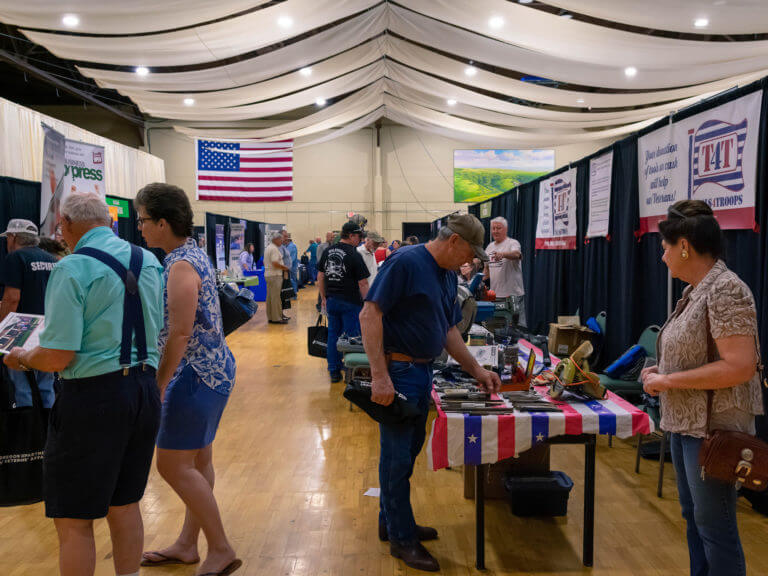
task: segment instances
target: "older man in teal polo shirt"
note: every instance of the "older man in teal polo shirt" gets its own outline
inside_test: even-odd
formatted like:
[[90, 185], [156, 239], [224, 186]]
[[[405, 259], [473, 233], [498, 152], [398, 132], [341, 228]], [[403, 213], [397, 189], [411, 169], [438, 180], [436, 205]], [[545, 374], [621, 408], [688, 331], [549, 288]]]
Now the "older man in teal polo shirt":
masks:
[[160, 400], [154, 373], [160, 359], [156, 344], [163, 321], [163, 290], [162, 267], [154, 255], [118, 238], [109, 227], [109, 212], [103, 198], [92, 194], [72, 193], [61, 206], [63, 238], [75, 252], [55, 265], [46, 290], [46, 326], [40, 338], [40, 346], [29, 351], [17, 347], [4, 359], [9, 368], [60, 373], [43, 461], [43, 478], [46, 515], [54, 519], [60, 541], [60, 572], [62, 576], [89, 576], [95, 571], [94, 519], [106, 517], [110, 526], [116, 575], [138, 575], [143, 545], [143, 527], [138, 503], [144, 494], [160, 418]]

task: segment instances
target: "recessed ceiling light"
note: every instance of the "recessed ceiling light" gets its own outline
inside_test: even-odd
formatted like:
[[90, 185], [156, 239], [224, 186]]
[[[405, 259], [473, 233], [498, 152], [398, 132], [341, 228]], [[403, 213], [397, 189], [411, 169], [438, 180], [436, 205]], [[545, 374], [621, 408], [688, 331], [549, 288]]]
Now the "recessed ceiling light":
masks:
[[183, 102], [185, 106], [190, 106], [194, 105], [195, 101], [193, 98], [185, 98], [183, 101]]
[[149, 74], [149, 70], [148, 68], [143, 66], [138, 66], [140, 67], [135, 68], [135, 73], [139, 76], [145, 76]]
[[573, 15], [569, 13], [564, 13], [560, 15], [563, 18], [568, 19], [572, 19], [573, 17]]
[[626, 76], [631, 78], [632, 77], [636, 76], [637, 72], [637, 68], [631, 66], [625, 68], [624, 72]]
[[293, 24], [293, 20], [291, 17], [287, 16], [282, 16], [278, 18], [277, 22], [280, 27], [284, 29], [292, 28]]
[[494, 16], [489, 19], [488, 24], [492, 29], [499, 29], [503, 27], [504, 25], [504, 20], [502, 17], [498, 16]]
[[580, 98], [576, 100], [577, 104], [584, 104], [585, 100], [582, 98]]
[[298, 70], [301, 75], [306, 77], [311, 76], [312, 72], [312, 68], [310, 67], [305, 67]]
[[456, 105], [457, 101], [454, 99], [447, 99], [446, 103], [447, 103], [448, 106], [452, 106]]
[[317, 99], [316, 97], [315, 104], [318, 106], [324, 106], [326, 103], [326, 99], [322, 98], [323, 97], [318, 97]]
[[524, 4], [529, 4], [533, 2], [533, 0], [518, 0], [519, 3]]
[[465, 68], [465, 75], [466, 75], [470, 77], [475, 76], [477, 72], [476, 68], [472, 66], [469, 66]]
[[72, 28], [78, 26], [80, 21], [78, 16], [73, 14], [67, 14], [62, 17], [62, 23], [67, 27]]
[[704, 28], [708, 26], [710, 21], [706, 18], [699, 18], [694, 21], [694, 26], [698, 28]]

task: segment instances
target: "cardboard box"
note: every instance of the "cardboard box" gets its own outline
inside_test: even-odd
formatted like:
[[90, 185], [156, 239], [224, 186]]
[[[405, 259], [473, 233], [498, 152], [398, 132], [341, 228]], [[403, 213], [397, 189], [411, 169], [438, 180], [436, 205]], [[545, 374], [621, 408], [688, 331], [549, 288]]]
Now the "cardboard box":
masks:
[[550, 323], [548, 346], [550, 353], [562, 358], [573, 353], [584, 340], [592, 340], [596, 333], [584, 326], [559, 323]]

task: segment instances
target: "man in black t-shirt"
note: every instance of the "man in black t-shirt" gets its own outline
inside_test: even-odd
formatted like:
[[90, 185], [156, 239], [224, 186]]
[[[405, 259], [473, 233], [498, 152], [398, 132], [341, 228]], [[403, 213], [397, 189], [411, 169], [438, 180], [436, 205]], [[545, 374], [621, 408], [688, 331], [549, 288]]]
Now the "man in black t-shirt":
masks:
[[368, 290], [368, 278], [370, 274], [364, 261], [356, 249], [362, 239], [362, 230], [358, 224], [349, 221], [342, 228], [340, 241], [336, 244], [329, 246], [323, 253], [318, 265], [318, 283], [323, 309], [327, 311], [328, 325], [327, 359], [331, 382], [339, 382], [341, 378], [341, 359], [336, 347], [338, 337], [343, 333], [350, 337], [360, 335], [359, 313]]
[[[3, 283], [5, 287], [0, 307], [0, 322], [11, 312], [43, 315], [44, 311], [45, 292], [50, 274], [57, 260], [54, 256], [38, 247], [39, 240], [37, 226], [30, 221], [22, 219], [11, 219], [7, 229], [0, 237], [6, 237], [8, 254], [3, 265]], [[15, 388], [16, 407], [32, 406], [32, 397], [27, 376], [24, 372], [9, 369], [9, 377]], [[34, 372], [45, 408], [52, 406], [54, 398], [53, 387], [53, 373]]]

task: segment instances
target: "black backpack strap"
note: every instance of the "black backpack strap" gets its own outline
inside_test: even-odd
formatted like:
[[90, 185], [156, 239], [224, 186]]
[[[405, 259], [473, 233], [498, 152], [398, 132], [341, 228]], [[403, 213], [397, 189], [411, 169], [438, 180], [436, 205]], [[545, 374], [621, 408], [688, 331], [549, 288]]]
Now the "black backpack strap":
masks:
[[124, 367], [131, 366], [131, 347], [134, 335], [136, 342], [138, 361], [145, 362], [148, 357], [143, 309], [138, 284], [143, 258], [142, 250], [135, 245], [131, 245], [131, 254], [129, 268], [127, 269], [113, 256], [103, 251], [88, 246], [77, 250], [75, 254], [93, 257], [109, 267], [118, 275], [123, 282], [125, 287], [120, 363]]

